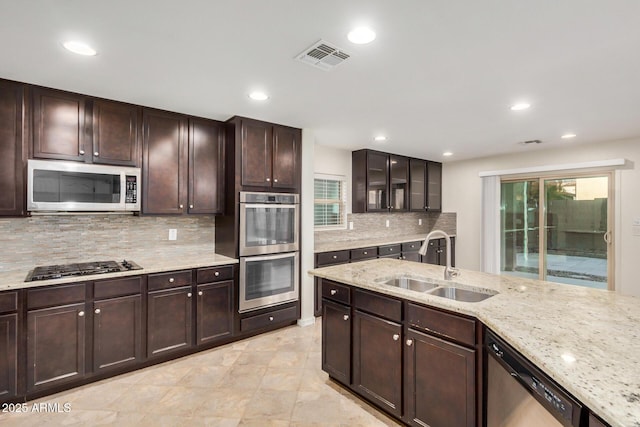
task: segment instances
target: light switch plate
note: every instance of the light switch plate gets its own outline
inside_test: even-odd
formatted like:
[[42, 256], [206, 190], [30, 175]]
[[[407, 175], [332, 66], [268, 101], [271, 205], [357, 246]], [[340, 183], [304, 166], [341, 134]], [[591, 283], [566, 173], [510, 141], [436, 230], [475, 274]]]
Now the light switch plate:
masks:
[[385, 222], [386, 227], [388, 228], [390, 225], [390, 221], [387, 219]]
[[169, 229], [169, 233], [168, 240], [177, 240], [177, 229]]
[[422, 218], [418, 219], [418, 225], [421, 226], [422, 224], [422, 219], [420, 219]]
[[354, 229], [354, 225], [353, 221], [350, 221], [349, 224], [349, 230], [353, 230]]

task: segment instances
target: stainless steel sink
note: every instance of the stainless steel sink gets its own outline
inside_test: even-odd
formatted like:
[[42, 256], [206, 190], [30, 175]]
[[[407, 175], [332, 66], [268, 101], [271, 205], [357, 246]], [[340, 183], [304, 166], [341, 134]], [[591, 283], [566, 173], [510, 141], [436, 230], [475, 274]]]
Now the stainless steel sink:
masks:
[[484, 300], [494, 295], [494, 294], [470, 290], [449, 286], [445, 287], [439, 287], [429, 292], [429, 294], [454, 300], [464, 302], [479, 302]]
[[423, 292], [431, 290], [439, 286], [435, 283], [420, 279], [408, 277], [400, 276], [382, 282], [383, 284], [411, 290], [419, 292]]

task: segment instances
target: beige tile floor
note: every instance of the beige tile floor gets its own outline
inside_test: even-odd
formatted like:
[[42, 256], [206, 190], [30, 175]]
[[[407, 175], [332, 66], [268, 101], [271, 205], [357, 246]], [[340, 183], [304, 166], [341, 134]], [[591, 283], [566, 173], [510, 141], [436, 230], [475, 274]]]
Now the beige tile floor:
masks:
[[62, 410], [64, 404], [69, 404], [71, 410], [65, 413], [35, 412], [0, 414], [0, 426], [95, 426], [99, 425], [138, 426], [351, 426], [393, 426], [398, 424], [366, 403], [333, 383], [321, 369], [321, 324], [319, 320], [315, 325], [306, 327], [293, 326], [120, 376], [88, 385], [27, 403], [27, 410], [32, 411], [43, 403], [57, 403]]

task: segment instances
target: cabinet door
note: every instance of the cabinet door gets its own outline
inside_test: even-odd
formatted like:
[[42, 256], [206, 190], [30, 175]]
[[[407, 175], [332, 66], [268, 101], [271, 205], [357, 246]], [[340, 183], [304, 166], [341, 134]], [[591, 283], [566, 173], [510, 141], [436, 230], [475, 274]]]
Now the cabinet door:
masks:
[[354, 314], [353, 339], [353, 385], [359, 393], [397, 417], [402, 416], [402, 328], [400, 324], [382, 319], [356, 310]]
[[38, 158], [67, 160], [84, 161], [85, 157], [85, 150], [91, 150], [90, 144], [86, 144], [85, 113], [86, 97], [76, 94], [41, 88], [33, 88], [33, 157]]
[[440, 243], [440, 239], [433, 239], [429, 241], [426, 255], [422, 257], [422, 262], [436, 265], [440, 265], [441, 258], [444, 259], [445, 257], [440, 257], [442, 250]]
[[403, 252], [402, 257], [406, 260], [416, 262], [421, 262], [421, 255], [417, 252]]
[[384, 211], [388, 211], [389, 203], [388, 179], [389, 175], [389, 156], [383, 153], [371, 152], [367, 152], [367, 190], [366, 194], [367, 202], [367, 212]]
[[416, 211], [423, 212], [427, 209], [426, 194], [426, 180], [427, 162], [419, 159], [410, 159], [410, 183], [409, 187], [410, 191], [409, 205], [410, 211]]
[[160, 291], [150, 292], [147, 300], [148, 306], [147, 341], [147, 356], [150, 357], [190, 347], [192, 343], [192, 301], [191, 286]]
[[23, 85], [5, 81], [0, 81], [0, 215], [17, 216], [25, 215], [25, 190], [24, 177], [26, 150], [24, 143], [26, 139], [24, 124], [24, 112], [25, 108], [24, 99], [25, 90]]
[[322, 323], [322, 369], [335, 379], [345, 385], [349, 385], [351, 381], [351, 323], [350, 308], [344, 305], [335, 303], [323, 298], [322, 309], [323, 318]]
[[81, 303], [30, 311], [27, 315], [28, 342], [27, 349], [27, 391], [33, 391], [42, 389], [59, 384], [83, 378], [85, 371], [85, 342], [86, 328], [85, 303]]
[[442, 164], [434, 162], [427, 162], [427, 202], [426, 206], [428, 211], [440, 212], [442, 208], [441, 204], [442, 202], [441, 198], [442, 192]]
[[94, 320], [93, 343], [94, 353], [93, 367], [94, 373], [138, 363], [142, 358], [142, 328], [141, 295], [132, 295], [98, 301], [94, 302]]
[[272, 126], [266, 123], [247, 119], [243, 119], [241, 126], [242, 165], [241, 186], [265, 187], [270, 188], [272, 175], [272, 151], [273, 139]]
[[233, 318], [234, 309], [233, 308], [233, 281], [225, 281], [217, 283], [197, 285], [197, 322], [196, 329], [198, 345], [214, 341], [231, 336], [232, 332]]
[[191, 118], [189, 128], [189, 202], [188, 213], [213, 214], [222, 212], [222, 206], [224, 186], [224, 142], [223, 129], [221, 123], [211, 120]]
[[407, 210], [408, 202], [408, 159], [405, 157], [391, 155], [389, 165], [390, 170], [389, 174], [390, 196], [390, 212], [402, 212]]
[[0, 315], [0, 401], [6, 400], [17, 394], [17, 369], [18, 365], [17, 358], [17, 314]]
[[92, 118], [93, 162], [107, 164], [131, 166], [139, 166], [140, 160], [140, 138], [139, 134], [140, 112], [140, 107], [132, 105], [106, 100], [94, 100], [92, 103], [93, 107]]
[[273, 126], [273, 161], [272, 165], [273, 169], [273, 188], [289, 188], [294, 189], [299, 186], [299, 176], [300, 132], [294, 129], [278, 126]]
[[476, 425], [475, 358], [475, 351], [451, 343], [408, 328], [405, 344], [405, 370], [404, 374], [405, 394], [405, 415], [408, 422], [415, 425], [472, 427]]
[[142, 211], [146, 214], [183, 214], [186, 197], [187, 183], [187, 119], [184, 115], [145, 109], [143, 120], [143, 190]]

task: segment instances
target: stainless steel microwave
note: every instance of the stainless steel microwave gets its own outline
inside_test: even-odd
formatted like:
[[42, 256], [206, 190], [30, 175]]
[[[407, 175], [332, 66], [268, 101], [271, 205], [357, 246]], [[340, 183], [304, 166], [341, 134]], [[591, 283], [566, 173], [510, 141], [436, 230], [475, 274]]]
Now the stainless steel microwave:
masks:
[[29, 159], [28, 163], [27, 190], [27, 210], [35, 212], [42, 211], [87, 212], [134, 212], [140, 210], [141, 172], [140, 168], [122, 166], [110, 166], [61, 161], [35, 160]]

